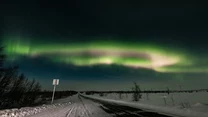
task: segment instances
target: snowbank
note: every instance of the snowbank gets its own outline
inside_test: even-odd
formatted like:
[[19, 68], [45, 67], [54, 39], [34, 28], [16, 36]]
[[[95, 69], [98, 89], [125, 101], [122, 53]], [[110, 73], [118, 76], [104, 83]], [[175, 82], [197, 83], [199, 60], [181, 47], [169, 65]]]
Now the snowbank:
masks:
[[57, 108], [66, 106], [71, 104], [71, 102], [66, 102], [68, 103], [56, 104], [48, 105], [44, 105], [36, 107], [25, 107], [18, 109], [16, 108], [12, 109], [0, 110], [0, 117], [23, 117], [36, 114], [37, 113], [41, 112], [47, 109]]

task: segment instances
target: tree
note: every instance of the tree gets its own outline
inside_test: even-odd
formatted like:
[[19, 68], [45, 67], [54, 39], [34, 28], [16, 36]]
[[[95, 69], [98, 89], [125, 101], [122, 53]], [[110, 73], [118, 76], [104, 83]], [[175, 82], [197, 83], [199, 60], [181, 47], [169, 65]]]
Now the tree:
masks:
[[5, 55], [3, 53], [3, 47], [0, 47], [0, 71], [2, 69], [4, 60], [5, 60]]
[[32, 81], [28, 81], [26, 84], [26, 89], [27, 87], [26, 91], [26, 95], [24, 97], [23, 101], [24, 105], [30, 105], [34, 104], [34, 103], [38, 96], [38, 94], [41, 90], [41, 88], [40, 84], [33, 79]]
[[4, 73], [4, 74], [1, 79], [0, 82], [1, 86], [0, 84], [0, 103], [1, 103], [0, 105], [3, 107], [8, 107], [12, 106], [13, 102], [12, 98], [16, 96], [12, 95], [12, 90], [13, 84], [16, 79], [18, 76], [17, 67], [8, 67], [10, 68], [6, 68], [3, 73]]
[[25, 85], [25, 79], [26, 81], [24, 74], [20, 74], [22, 75], [17, 76], [14, 80], [12, 84], [12, 85], [10, 93], [11, 101], [18, 106], [21, 106], [21, 100], [24, 95], [26, 91], [27, 86], [26, 88]]
[[[5, 56], [3, 53], [3, 49], [4, 48], [0, 47], [0, 84], [4, 79], [5, 81], [4, 76], [5, 74], [3, 68], [3, 64]], [[0, 88], [0, 95], [2, 91], [1, 85]]]
[[5, 68], [4, 69], [3, 64], [5, 60], [5, 56], [3, 53], [3, 49], [4, 48], [0, 47], [0, 109], [10, 108], [15, 107], [29, 106], [34, 104], [38, 96], [39, 91], [40, 93], [41, 88], [40, 84], [34, 80], [30, 81], [25, 77], [23, 73], [21, 74], [19, 74], [17, 66]]
[[132, 88], [133, 94], [133, 98], [132, 96], [133, 100], [134, 101], [139, 101], [141, 99], [142, 95], [141, 94], [141, 90], [139, 86], [135, 81], [134, 83], [134, 87]]
[[5, 69], [3, 73], [2, 74], [0, 81], [0, 85], [1, 83], [0, 88], [0, 94], [4, 95], [4, 93], [8, 93], [10, 91], [13, 80], [16, 76], [17, 74], [17, 67], [11, 67], [6, 69]]

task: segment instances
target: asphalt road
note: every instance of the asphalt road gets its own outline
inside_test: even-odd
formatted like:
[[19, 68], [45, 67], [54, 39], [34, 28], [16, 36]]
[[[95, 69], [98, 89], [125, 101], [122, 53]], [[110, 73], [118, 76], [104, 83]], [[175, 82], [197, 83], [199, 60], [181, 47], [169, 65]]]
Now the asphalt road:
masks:
[[106, 112], [114, 116], [115, 117], [173, 117], [171, 116], [164, 115], [154, 112], [150, 112], [139, 109], [131, 108], [133, 107], [122, 106], [116, 105], [106, 104], [102, 104], [100, 107]]

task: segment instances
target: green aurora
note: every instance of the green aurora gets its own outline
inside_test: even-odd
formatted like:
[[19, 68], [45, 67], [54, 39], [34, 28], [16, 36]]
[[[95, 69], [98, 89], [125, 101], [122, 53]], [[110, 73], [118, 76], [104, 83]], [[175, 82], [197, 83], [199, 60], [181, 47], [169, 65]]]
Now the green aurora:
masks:
[[32, 41], [24, 39], [12, 38], [6, 38], [3, 43], [5, 46], [5, 52], [10, 60], [14, 60], [21, 59], [21, 56], [34, 57], [45, 57], [50, 61], [56, 63], [68, 64], [72, 64], [78, 66], [88, 66], [102, 64], [113, 64], [120, 65], [133, 68], [142, 68], [151, 69], [158, 72], [208, 72], [208, 67], [192, 67], [197, 64], [197, 62], [192, 55], [187, 54], [184, 50], [176, 49], [155, 44], [134, 42], [135, 43], [116, 41], [91, 41], [79, 43], [78, 42], [68, 43], [63, 43]]

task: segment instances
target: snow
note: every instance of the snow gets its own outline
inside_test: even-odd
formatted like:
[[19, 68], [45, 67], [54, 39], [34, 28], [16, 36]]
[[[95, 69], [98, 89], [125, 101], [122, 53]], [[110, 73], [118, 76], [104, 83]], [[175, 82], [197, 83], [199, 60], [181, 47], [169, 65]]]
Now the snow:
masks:
[[[142, 100], [141, 98], [139, 102], [133, 102], [135, 103], [139, 103], [151, 105], [166, 107], [175, 108], [186, 110], [201, 112], [208, 113], [208, 92], [198, 92], [196, 93], [174, 93], [166, 94], [168, 93], [163, 93], [153, 94], [155, 93], [147, 94], [142, 94]], [[118, 94], [110, 94], [106, 95], [104, 94], [103, 98], [118, 100], [124, 100], [122, 101], [132, 102], [132, 94], [122, 94], [120, 99]], [[93, 96], [100, 97], [98, 94], [94, 94]], [[165, 101], [164, 100], [165, 97]], [[166, 103], [164, 102], [166, 101]]]
[[[195, 108], [193, 105], [192, 109], [186, 108], [181, 109], [180, 106], [176, 105], [177, 106], [164, 105], [163, 99], [162, 99], [164, 95], [159, 94], [161, 96], [156, 96], [157, 98], [153, 101], [149, 101], [150, 99], [148, 100], [143, 98], [142, 100], [136, 103], [129, 100], [131, 98], [129, 95], [125, 96], [124, 94], [122, 98], [126, 97], [128, 100], [129, 101], [125, 101], [117, 98], [119, 98], [118, 94], [115, 98], [115, 94], [109, 94], [109, 95], [102, 97], [102, 98], [97, 95], [97, 96], [82, 95], [82, 96], [96, 100], [101, 101], [102, 101], [119, 105], [128, 106], [141, 109], [148, 111], [155, 112], [168, 115], [171, 115], [185, 117], [208, 117], [208, 115], [207, 111], [204, 110], [204, 112], [200, 111], [196, 111], [197, 109], [201, 110], [198, 108], [202, 106], [202, 104], [200, 103], [195, 104]], [[169, 104], [170, 103], [168, 99], [167, 104]], [[170, 96], [166, 96], [167, 99]], [[154, 94], [157, 95], [159, 95], [158, 94]], [[160, 99], [160, 101], [157, 100]], [[186, 101], [188, 101], [187, 99]], [[204, 108], [203, 106], [202, 108]], [[152, 103], [153, 102], [155, 103]]]
[[74, 96], [61, 99], [57, 100], [54, 100], [55, 104], [41, 105], [43, 106], [33, 107], [26, 107], [18, 109], [14, 109], [0, 110], [0, 117], [112, 117], [112, 115], [110, 115], [100, 108], [99, 109], [100, 104], [94, 103], [93, 101], [79, 98], [79, 96], [78, 95], [74, 95]]
[[71, 104], [71, 102], [68, 102], [64, 103], [58, 103], [50, 105], [45, 105], [34, 107], [23, 107], [19, 109], [15, 108], [14, 109], [10, 109], [0, 110], [0, 117], [23, 117], [32, 115], [42, 112], [46, 110], [56, 109], [58, 108], [62, 108], [67, 106]]
[[[70, 97], [70, 101], [72, 101], [72, 104], [62, 108], [50, 109], [48, 109], [44, 111], [31, 116], [28, 117], [113, 117], [107, 113], [100, 108], [99, 107], [100, 105], [96, 103], [92, 102], [94, 101], [79, 98], [78, 95], [74, 95], [76, 96]], [[65, 101], [63, 98], [61, 101]]]
[[[142, 99], [138, 102], [132, 102], [132, 95], [128, 94], [125, 94], [121, 95], [121, 99], [118, 94], [112, 94], [104, 95], [102, 98], [98, 95], [88, 96], [90, 95], [82, 95], [82, 96], [90, 98], [96, 100], [102, 101], [113, 104], [118, 105], [128, 106], [141, 109], [145, 111], [148, 111], [155, 112], [168, 115], [172, 115], [182, 117], [208, 117], [208, 106], [207, 102], [208, 99], [206, 98], [208, 93], [202, 93], [192, 94], [186, 93], [188, 94], [148, 94], [150, 95], [143, 94]], [[25, 107], [18, 109], [17, 108], [11, 109], [0, 110], [0, 117], [26, 117], [24, 116], [31, 117], [61, 117], [76, 116], [85, 117], [89, 116], [94, 117], [108, 117], [112, 116], [105, 112], [100, 108], [98, 103], [94, 103], [93, 101], [82, 98], [81, 100], [78, 96], [79, 95], [74, 95], [74, 96], [61, 99], [57, 100], [54, 100], [54, 104], [51, 105], [49, 101], [48, 104], [35, 107]], [[166, 100], [166, 105], [164, 102], [164, 96]], [[185, 105], [181, 106], [181, 104], [182, 103]], [[174, 98], [174, 101], [170, 100]]]

